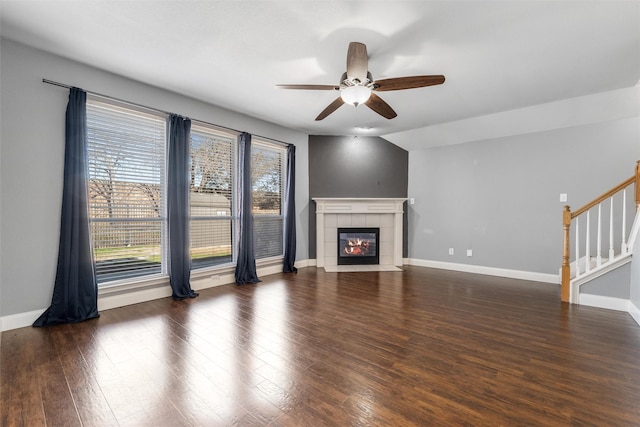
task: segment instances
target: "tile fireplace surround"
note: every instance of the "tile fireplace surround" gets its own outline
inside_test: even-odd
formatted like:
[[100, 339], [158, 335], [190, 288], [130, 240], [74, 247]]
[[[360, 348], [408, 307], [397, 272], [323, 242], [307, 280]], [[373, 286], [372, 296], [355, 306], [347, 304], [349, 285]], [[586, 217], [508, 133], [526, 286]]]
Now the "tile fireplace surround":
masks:
[[316, 205], [316, 265], [332, 271], [337, 271], [338, 267], [348, 267], [346, 266], [337, 266], [337, 227], [380, 227], [380, 246], [379, 250], [380, 260], [379, 268], [383, 270], [402, 266], [403, 226], [403, 203], [408, 199], [404, 198], [312, 198]]

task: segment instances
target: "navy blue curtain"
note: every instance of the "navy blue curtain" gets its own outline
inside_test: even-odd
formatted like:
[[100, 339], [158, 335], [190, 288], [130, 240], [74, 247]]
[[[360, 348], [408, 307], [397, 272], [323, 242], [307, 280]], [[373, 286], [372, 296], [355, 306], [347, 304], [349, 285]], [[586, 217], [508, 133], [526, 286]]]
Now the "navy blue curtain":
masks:
[[287, 167], [285, 203], [284, 244], [284, 249], [283, 272], [287, 273], [292, 272], [297, 272], [297, 268], [294, 266], [296, 254], [296, 226], [295, 203], [295, 145], [289, 144], [287, 150]]
[[236, 284], [255, 283], [262, 281], [257, 277], [253, 235], [252, 199], [251, 166], [251, 135], [248, 133], [242, 133], [238, 138], [238, 153], [239, 179], [237, 195], [239, 202], [239, 232], [238, 255], [235, 273]]
[[75, 323], [94, 318], [99, 317], [97, 306], [97, 283], [91, 248], [87, 197], [88, 193], [87, 182], [88, 171], [87, 160], [86, 91], [71, 87], [66, 111], [64, 177], [59, 247], [57, 268], [51, 305], [32, 325], [37, 327], [65, 323]]
[[197, 297], [199, 295], [191, 289], [190, 280], [191, 265], [189, 233], [189, 165], [190, 133], [191, 123], [190, 119], [171, 114], [169, 118], [168, 159], [167, 200], [169, 254], [169, 275], [173, 298], [178, 300]]

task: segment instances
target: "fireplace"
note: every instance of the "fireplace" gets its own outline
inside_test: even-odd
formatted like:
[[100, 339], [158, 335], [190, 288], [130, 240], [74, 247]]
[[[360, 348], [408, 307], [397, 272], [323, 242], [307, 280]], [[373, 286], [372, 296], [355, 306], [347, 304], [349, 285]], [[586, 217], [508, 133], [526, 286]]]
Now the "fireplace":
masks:
[[[406, 199], [400, 198], [312, 198], [316, 205], [316, 266], [329, 272], [352, 271], [400, 271], [397, 267], [402, 267], [403, 263], [402, 251], [403, 241], [403, 205]], [[379, 227], [379, 244], [377, 248], [379, 255], [379, 263], [366, 265], [337, 265], [337, 229], [346, 227]]]
[[337, 228], [337, 265], [343, 265], [379, 264], [379, 233], [379, 228]]

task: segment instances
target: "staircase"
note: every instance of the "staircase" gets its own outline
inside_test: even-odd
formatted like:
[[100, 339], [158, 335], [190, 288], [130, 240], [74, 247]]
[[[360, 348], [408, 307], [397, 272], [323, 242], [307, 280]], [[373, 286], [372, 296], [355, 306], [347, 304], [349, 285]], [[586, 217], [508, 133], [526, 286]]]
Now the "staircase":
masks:
[[[561, 298], [563, 302], [579, 303], [580, 286], [631, 261], [632, 249], [640, 227], [640, 161], [637, 161], [635, 171], [635, 175], [573, 212], [568, 205], [563, 208], [563, 259], [561, 271]], [[574, 253], [571, 257], [571, 241], [574, 241]], [[627, 202], [628, 198], [635, 198], [635, 204]], [[630, 218], [633, 222], [627, 222]]]

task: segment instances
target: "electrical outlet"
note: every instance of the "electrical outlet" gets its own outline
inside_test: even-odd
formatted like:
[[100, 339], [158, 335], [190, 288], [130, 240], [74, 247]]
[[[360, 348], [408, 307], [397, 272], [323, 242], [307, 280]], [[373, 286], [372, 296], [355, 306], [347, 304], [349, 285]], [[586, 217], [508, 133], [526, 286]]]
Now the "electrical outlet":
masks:
[[472, 249], [467, 249], [467, 255], [468, 257], [472, 257]]
[[568, 200], [568, 198], [567, 193], [561, 193], [560, 196], [560, 202], [567, 202]]
[[448, 253], [450, 255], [454, 255], [454, 248], [449, 248]]

